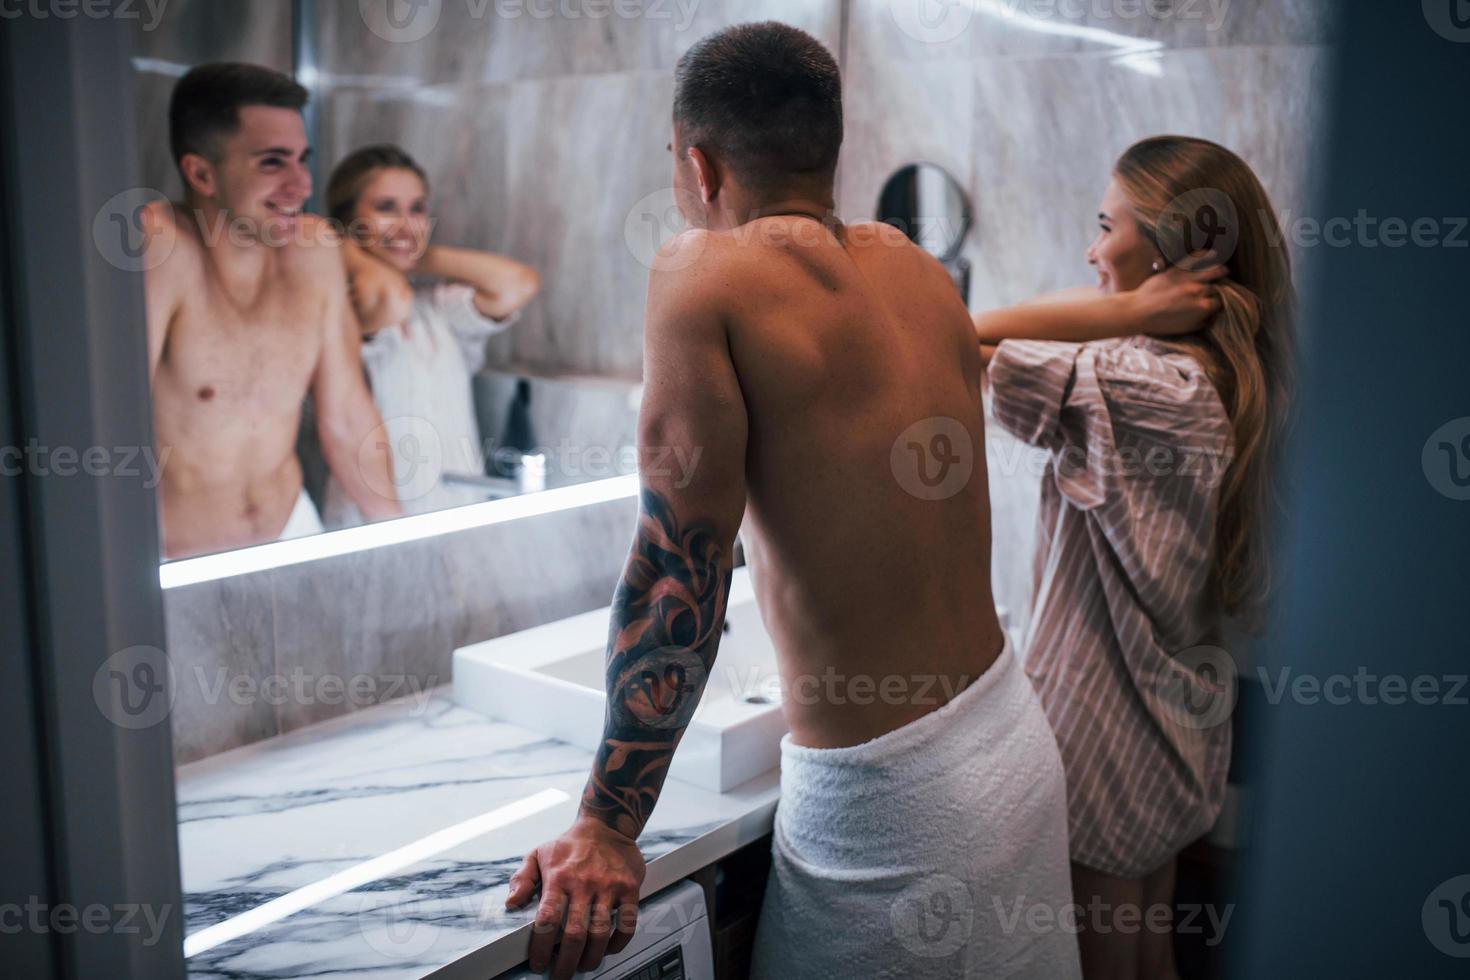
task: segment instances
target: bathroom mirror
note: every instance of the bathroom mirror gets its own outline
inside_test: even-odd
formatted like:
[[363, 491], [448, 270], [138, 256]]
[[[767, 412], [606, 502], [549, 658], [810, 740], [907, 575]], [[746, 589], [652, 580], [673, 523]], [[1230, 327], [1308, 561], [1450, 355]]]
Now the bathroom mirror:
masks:
[[[630, 379], [543, 375], [486, 365], [468, 379], [474, 419], [466, 421], [470, 434], [447, 437], [424, 419], [387, 416], [379, 435], [386, 440], [394, 458], [393, 491], [408, 515], [467, 506], [636, 473], [636, 421], [642, 386]], [[303, 466], [303, 486], [312, 500], [320, 503], [325, 530], [330, 531], [363, 523], [353, 512], [344, 522], [342, 501], [316, 434], [312, 405], [308, 404], [299, 434], [296, 453]], [[477, 437], [474, 446], [454, 445], [473, 436]]]
[[[513, 102], [503, 81], [516, 77], [515, 55], [550, 43], [535, 16], [479, 18], [458, 9], [420, 11], [428, 37], [409, 45], [390, 0], [343, 4], [271, 0], [234, 5], [179, 0], [157, 21], [134, 30], [132, 60], [142, 184], [106, 205], [91, 230], [97, 245], [113, 263], [143, 275], [151, 324], [155, 480], [165, 561], [213, 555], [299, 538], [516, 498], [633, 474], [647, 262], [624, 235], [624, 210], [637, 228], [651, 188], [667, 185], [669, 164], [662, 142], [652, 138], [622, 178], [598, 189], [617, 213], [582, 234], [587, 202], [565, 190], [583, 184], [583, 161], [565, 148], [620, 139], [615, 117], [587, 118], [578, 131], [532, 127], [518, 114], [542, 112], [529, 97]], [[300, 281], [320, 229], [333, 227], [345, 245], [333, 281], [292, 304], [292, 291], [225, 267], [236, 252], [269, 252]], [[238, 109], [235, 133], [171, 134], [170, 106], [192, 69], [235, 67], [194, 80], [197, 107], [228, 97]], [[156, 257], [144, 247], [148, 209], [204, 229], [187, 243], [210, 261], [178, 263], [175, 245]], [[493, 54], [497, 83], [469, 83], [443, 67], [431, 87], [420, 83], [428, 50], [448, 64]], [[321, 338], [349, 319], [352, 350], [329, 365]], [[207, 180], [210, 167], [244, 167], [252, 181], [244, 188]], [[320, 312], [345, 290], [350, 317]], [[216, 268], [207, 282], [190, 270]]]
[[964, 189], [946, 170], [932, 163], [920, 162], [903, 166], [889, 177], [880, 192], [877, 208], [877, 218], [902, 230], [913, 241], [945, 264], [958, 258], [963, 241], [971, 226], [972, 216], [969, 201]]
[[969, 199], [963, 187], [946, 170], [932, 163], [919, 162], [903, 166], [889, 177], [880, 192], [877, 207], [877, 219], [895, 226], [944, 265], [962, 298], [968, 303], [971, 264], [959, 254], [972, 223], [972, 214]]

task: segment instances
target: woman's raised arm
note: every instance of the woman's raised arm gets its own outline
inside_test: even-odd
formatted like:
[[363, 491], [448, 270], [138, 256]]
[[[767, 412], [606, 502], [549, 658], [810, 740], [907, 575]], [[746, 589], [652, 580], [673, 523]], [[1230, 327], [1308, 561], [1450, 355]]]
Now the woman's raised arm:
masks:
[[434, 245], [428, 248], [418, 264], [416, 271], [441, 278], [466, 283], [475, 289], [474, 305], [481, 314], [492, 319], [503, 320], [526, 305], [539, 291], [541, 283], [538, 273], [530, 266], [502, 255], [476, 250]]
[[994, 345], [1008, 339], [1047, 340], [1079, 343], [1140, 334], [1183, 334], [1199, 329], [1221, 306], [1213, 283], [1225, 275], [1224, 265], [1213, 265], [1192, 271], [1177, 265], [1151, 277], [1135, 291], [1104, 293], [1088, 288], [1069, 290], [1016, 306], [978, 313], [973, 316], [977, 338], [982, 345]]

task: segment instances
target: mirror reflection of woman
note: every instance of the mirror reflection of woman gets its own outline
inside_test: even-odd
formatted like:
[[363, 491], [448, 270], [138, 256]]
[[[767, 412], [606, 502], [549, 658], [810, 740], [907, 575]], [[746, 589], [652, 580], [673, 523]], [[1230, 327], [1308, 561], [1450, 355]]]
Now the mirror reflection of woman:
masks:
[[[1221, 146], [1191, 138], [1158, 136], [1125, 151], [1103, 198], [1097, 237], [1086, 254], [1099, 283], [1037, 303], [977, 315], [976, 330], [987, 358], [995, 421], [1018, 438], [1049, 452], [1024, 661], [1054, 729], [1067, 773], [1074, 897], [1080, 908], [1139, 909], [1135, 923], [1150, 923], [1149, 909], [1172, 906], [1177, 855], [1212, 828], [1224, 802], [1231, 736], [1227, 696], [1215, 672], [1234, 668], [1216, 649], [1228, 623], [1254, 619], [1269, 593], [1268, 534], [1279, 505], [1273, 494], [1273, 467], [1282, 439], [1292, 381], [1294, 296], [1286, 250], [1268, 196], [1245, 162]], [[1171, 930], [1148, 927], [1125, 931], [1083, 915], [1079, 939], [1087, 978], [1176, 978]], [[1191, 241], [1172, 203], [1191, 193], [1198, 203], [1224, 205], [1194, 216], [1230, 222], [1213, 269], [1192, 274], [1174, 265], [1205, 240]]]
[[[443, 483], [442, 474], [485, 475], [484, 449], [475, 416], [471, 378], [482, 366], [487, 338], [508, 328], [540, 289], [539, 275], [528, 265], [490, 252], [430, 244], [429, 184], [424, 171], [404, 150], [388, 144], [362, 148], [342, 160], [332, 172], [327, 191], [328, 214], [346, 231], [345, 255], [353, 300], [363, 332], [363, 360], [394, 459], [394, 482], [406, 514], [421, 513], [484, 500], [483, 491]], [[334, 483], [328, 483], [323, 518], [329, 529], [361, 523], [360, 516]]]

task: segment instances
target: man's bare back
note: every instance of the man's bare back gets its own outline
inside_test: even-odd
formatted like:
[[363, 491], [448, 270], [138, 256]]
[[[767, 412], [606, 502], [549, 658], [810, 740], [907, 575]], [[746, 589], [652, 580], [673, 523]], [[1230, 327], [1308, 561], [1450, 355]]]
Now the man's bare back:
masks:
[[[568, 977], [622, 947], [631, 931], [644, 864], [635, 842], [657, 801], [667, 767], [717, 659], [736, 530], [743, 527], [762, 617], [777, 649], [786, 718], [796, 745], [820, 749], [862, 744], [936, 710], [987, 672], [1005, 649], [989, 586], [989, 509], [984, 460], [980, 353], [967, 312], [942, 266], [889, 226], [828, 227], [814, 218], [788, 214], [679, 235], [650, 276], [639, 444], [643, 490], [637, 534], [613, 604], [607, 666], [608, 717], [574, 827], [528, 855], [505, 901], [514, 909], [543, 888], [529, 954], [532, 970], [544, 970], [560, 937], [553, 976]], [[691, 471], [675, 475], [660, 463], [669, 448], [698, 460]], [[953, 483], [935, 467], [962, 467]], [[618, 937], [605, 915], [618, 909]], [[1032, 697], [1035, 726], [1046, 725]], [[1054, 816], [1065, 820], [1059, 789]], [[921, 458], [931, 448], [944, 462]]]
[[[723, 271], [695, 279], [716, 289], [727, 313], [730, 350], [749, 420], [746, 466], [748, 501], [743, 531], [762, 615], [780, 655], [787, 718], [797, 743], [818, 748], [856, 744], [891, 730], [945, 703], [991, 664], [1003, 645], [989, 585], [990, 532], [980, 387], [981, 362], [967, 313], [944, 269], [894, 228], [879, 223], [836, 228], [836, 235], [812, 218], [777, 215], [708, 237], [702, 261]], [[968, 479], [937, 488], [943, 499], [924, 499], [920, 469], [931, 479], [949, 466], [969, 469]], [[958, 460], [930, 459], [934, 434], [943, 434], [937, 448]]]
[[[610, 611], [603, 736], [572, 827], [528, 854], [505, 900], [513, 909], [541, 894], [528, 954], [531, 969], [563, 980], [625, 947], [634, 930], [645, 864], [637, 843], [659, 798], [670, 763], [718, 659], [737, 533], [743, 526], [761, 613], [777, 651], [790, 738], [782, 741], [782, 800], [751, 975], [951, 977], [991, 960], [1021, 964], [1021, 976], [1065, 976], [1026, 947], [1049, 945], [982, 931], [964, 957], [926, 959], [888, 928], [904, 888], [953, 866], [963, 887], [984, 888], [1004, 876], [1049, 902], [1067, 891], [1065, 788], [1054, 741], [1030, 685], [1008, 657], [990, 591], [990, 543], [979, 347], [968, 314], [944, 268], [893, 228], [835, 222], [834, 179], [842, 136], [841, 85], [836, 58], [809, 34], [776, 22], [730, 26], [698, 41], [677, 64], [671, 142], [674, 199], [691, 228], [671, 241], [652, 264], [645, 325], [638, 529]], [[697, 462], [676, 475], [665, 465], [671, 450]], [[923, 828], [888, 818], [907, 805]]]

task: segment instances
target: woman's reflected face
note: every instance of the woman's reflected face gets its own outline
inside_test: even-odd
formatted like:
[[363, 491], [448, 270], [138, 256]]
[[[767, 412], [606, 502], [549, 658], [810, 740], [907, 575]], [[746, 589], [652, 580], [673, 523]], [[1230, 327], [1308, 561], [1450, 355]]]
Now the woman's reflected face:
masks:
[[1087, 261], [1097, 270], [1099, 277], [1098, 288], [1105, 293], [1124, 292], [1136, 289], [1153, 273], [1152, 265], [1160, 256], [1150, 240], [1142, 231], [1133, 208], [1115, 180], [1110, 182], [1100, 206], [1098, 234], [1087, 250]]
[[427, 250], [430, 228], [426, 187], [417, 174], [408, 169], [390, 168], [378, 170], [369, 177], [358, 198], [352, 226], [357, 243], [371, 254], [403, 272], [409, 272]]

